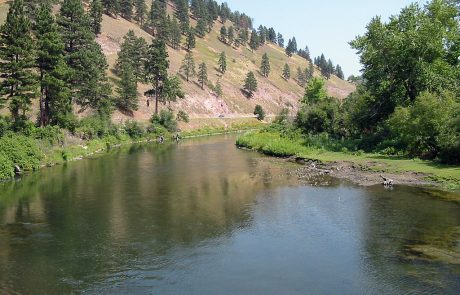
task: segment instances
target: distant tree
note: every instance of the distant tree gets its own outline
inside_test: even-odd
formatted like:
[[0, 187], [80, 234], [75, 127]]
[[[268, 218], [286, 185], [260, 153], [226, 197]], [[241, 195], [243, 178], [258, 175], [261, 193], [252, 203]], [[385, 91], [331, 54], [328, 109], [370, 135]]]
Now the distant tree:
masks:
[[206, 19], [201, 18], [199, 20], [198, 18], [196, 29], [195, 27], [195, 32], [198, 37], [202, 38], [206, 35], [207, 29]]
[[254, 29], [251, 34], [250, 41], [249, 40], [249, 45], [252, 51], [257, 50], [259, 48], [260, 44], [259, 37], [256, 31]]
[[239, 31], [238, 38], [238, 42], [243, 45], [246, 45], [249, 39], [249, 34], [248, 30], [244, 29], [242, 29]]
[[285, 50], [286, 53], [289, 57], [293, 57], [291, 56], [296, 52], [295, 48], [295, 44], [294, 44], [293, 40], [289, 39], [288, 44]]
[[270, 65], [269, 57], [268, 57], [267, 53], [264, 53], [263, 57], [262, 55], [262, 60], [261, 64], [260, 69], [262, 75], [267, 78], [269, 76], [271, 68]]
[[167, 11], [167, 6], [166, 1], [162, 0], [153, 0], [151, 7], [149, 20], [150, 26], [153, 30], [157, 38], [158, 38], [165, 42], [168, 38], [168, 34]]
[[200, 84], [202, 89], [204, 89], [204, 85], [208, 80], [207, 67], [205, 63], [204, 62], [199, 65], [198, 74], [198, 80]]
[[189, 82], [190, 77], [192, 77], [196, 75], [195, 62], [193, 56], [194, 55], [190, 52], [188, 52], [185, 56], [180, 69], [186, 78], [187, 82]]
[[90, 14], [91, 27], [92, 31], [95, 35], [99, 35], [101, 32], [101, 27], [103, 11], [101, 0], [93, 0], [90, 5], [89, 16]]
[[114, 17], [116, 17], [119, 12], [120, 14], [120, 4], [119, 0], [103, 0], [103, 5], [105, 12], [106, 13]]
[[263, 27], [265, 26], [260, 25], [258, 29], [259, 42], [261, 46], [262, 45], [266, 43], [267, 36], [266, 33], [266, 28]]
[[297, 53], [298, 51], [298, 47], [297, 42], [295, 37], [293, 37], [291, 41], [292, 45], [292, 51], [293, 53]]
[[254, 115], [256, 115], [258, 120], [260, 121], [264, 120], [265, 116], [265, 113], [262, 107], [263, 106], [257, 105], [256, 104], [254, 111]]
[[145, 58], [147, 55], [148, 45], [144, 38], [136, 36], [133, 30], [129, 30], [127, 34], [124, 37], [118, 53], [118, 57], [115, 68], [119, 75], [121, 75], [121, 68], [125, 67], [125, 64], [129, 64], [134, 76], [138, 82], [143, 82], [146, 74], [144, 69], [145, 63]]
[[234, 33], [234, 27], [232, 26], [230, 26], [227, 32], [227, 41], [230, 46], [233, 44], [235, 38]]
[[172, 18], [174, 19], [171, 21], [170, 20], [169, 31], [169, 41], [172, 48], [178, 50], [176, 49], [180, 49], [181, 42], [181, 38], [182, 36], [180, 26], [176, 18]]
[[188, 0], [177, 0], [176, 3], [177, 12], [177, 16], [179, 20], [182, 34], [187, 34], [189, 31], [190, 24], [189, 13], [189, 7]]
[[35, 49], [33, 43], [31, 32], [31, 24], [25, 12], [23, 0], [16, 0], [12, 2], [7, 15], [6, 21], [2, 26], [0, 30], [0, 73], [2, 73], [0, 92], [3, 99], [9, 102], [9, 107], [12, 117], [16, 123], [26, 120], [26, 113], [30, 108], [32, 100], [35, 96], [37, 81], [34, 69], [35, 63]]
[[342, 69], [340, 65], [337, 64], [336, 66], [335, 73], [337, 76], [339, 78], [343, 80], [344, 80], [344, 74]]
[[282, 48], [284, 48], [284, 43], [285, 41], [282, 34], [280, 33], [278, 33], [277, 37], [277, 41], [278, 45]]
[[141, 26], [143, 26], [145, 22], [145, 19], [147, 11], [147, 7], [145, 1], [146, 0], [135, 0], [135, 20], [138, 21]]
[[218, 63], [219, 69], [222, 74], [226, 74], [225, 73], [227, 69], [227, 61], [225, 52], [223, 50], [219, 56]]
[[222, 97], [223, 93], [222, 86], [220, 81], [219, 79], [216, 83], [215, 88], [215, 90], [217, 97]]
[[330, 79], [332, 74], [334, 74], [335, 68], [331, 60], [329, 59], [327, 63], [326, 71], [326, 75], [324, 76], [328, 79]]
[[158, 104], [159, 100], [163, 97], [163, 92], [166, 81], [168, 81], [168, 72], [169, 64], [168, 55], [165, 43], [160, 40], [153, 40], [152, 44], [148, 47], [147, 58], [145, 63], [146, 75], [147, 81], [151, 83], [152, 88], [145, 93], [147, 96], [155, 98], [155, 114], [158, 114]]
[[188, 52], [189, 52], [194, 48], [196, 47], [196, 40], [195, 33], [193, 28], [189, 28], [188, 32], [186, 37], [185, 46]]
[[314, 72], [314, 66], [312, 62], [310, 60], [308, 68], [308, 73], [306, 77], [308, 81], [312, 79], [310, 78], [313, 78]]
[[226, 43], [227, 43], [227, 30], [225, 26], [226, 25], [223, 25], [220, 30], [220, 37], [219, 37], [221, 42]]
[[298, 84], [302, 87], [305, 87], [306, 83], [306, 78], [304, 73], [300, 67], [298, 67], [297, 70], [297, 80]]
[[176, 76], [172, 76], [174, 77], [168, 77], [165, 82], [164, 85], [164, 89], [161, 96], [161, 100], [165, 105], [167, 102], [170, 107], [171, 102], [176, 102], [178, 98], [184, 99], [185, 95], [185, 94], [182, 90], [181, 83], [180, 79]]
[[133, 7], [133, 0], [120, 0], [120, 12], [123, 18], [130, 20], [132, 19]]
[[284, 79], [287, 80], [289, 80], [291, 77], [291, 71], [289, 65], [286, 63], [283, 70], [283, 74], [282, 74]]
[[268, 40], [272, 43], [276, 44], [277, 42], [277, 35], [274, 29], [275, 28], [270, 28], [268, 31]]
[[253, 72], [252, 71], [248, 73], [244, 83], [244, 89], [250, 98], [251, 97], [252, 97], [255, 91], [256, 93], [258, 86], [258, 84], [256, 78]]

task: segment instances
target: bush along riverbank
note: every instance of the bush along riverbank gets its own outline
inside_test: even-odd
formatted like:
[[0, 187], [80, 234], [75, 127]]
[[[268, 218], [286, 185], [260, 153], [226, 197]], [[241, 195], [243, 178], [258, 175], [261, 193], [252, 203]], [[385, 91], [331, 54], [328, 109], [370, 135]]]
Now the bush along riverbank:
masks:
[[39, 170], [41, 167], [57, 165], [95, 155], [119, 146], [138, 143], [157, 142], [159, 138], [164, 139], [165, 143], [172, 142], [178, 134], [181, 138], [185, 138], [252, 130], [261, 128], [261, 124], [249, 123], [234, 124], [227, 127], [203, 127], [199, 129], [178, 133], [177, 121], [165, 111], [158, 116], [153, 118], [149, 124], [144, 125], [134, 121], [130, 121], [118, 125], [98, 116], [94, 116], [83, 119], [71, 131], [54, 126], [39, 128], [31, 124], [16, 131], [5, 118], [0, 118], [0, 148], [0, 181], [6, 181], [11, 179], [17, 174], [27, 173]]
[[358, 184], [367, 186], [382, 183], [382, 176], [392, 178], [397, 184], [420, 185], [435, 185], [447, 190], [460, 190], [460, 167], [444, 165], [437, 162], [418, 159], [411, 159], [399, 156], [392, 156], [376, 153], [367, 153], [361, 150], [347, 148], [347, 142], [339, 141], [329, 138], [327, 134], [315, 135], [304, 135], [299, 131], [274, 124], [262, 130], [246, 133], [238, 138], [236, 143], [238, 147], [256, 151], [271, 156], [286, 158], [304, 165], [298, 170], [298, 176], [305, 178], [321, 175], [329, 175], [351, 181]]

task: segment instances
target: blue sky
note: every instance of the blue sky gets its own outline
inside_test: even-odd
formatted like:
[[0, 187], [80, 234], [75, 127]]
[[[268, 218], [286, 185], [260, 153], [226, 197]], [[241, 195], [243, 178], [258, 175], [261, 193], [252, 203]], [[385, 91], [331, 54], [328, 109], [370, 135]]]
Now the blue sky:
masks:
[[268, 27], [272, 26], [283, 34], [286, 41], [293, 36], [296, 37], [299, 47], [309, 46], [312, 57], [323, 53], [334, 62], [341, 65], [346, 75], [358, 74], [361, 67], [358, 57], [347, 43], [352, 40], [358, 35], [365, 33], [365, 28], [373, 16], [380, 15], [386, 20], [390, 15], [398, 14], [402, 8], [414, 2], [422, 4], [427, 2], [423, 0], [326, 0], [321, 1], [315, 0], [227, 0], [218, 2], [227, 2], [230, 8], [245, 13], [254, 18], [256, 27], [262, 24]]

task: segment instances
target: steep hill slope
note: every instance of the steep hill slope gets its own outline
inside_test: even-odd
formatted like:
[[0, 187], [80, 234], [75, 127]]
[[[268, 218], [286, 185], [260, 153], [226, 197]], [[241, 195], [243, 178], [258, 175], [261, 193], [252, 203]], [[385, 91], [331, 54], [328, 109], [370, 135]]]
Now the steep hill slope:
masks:
[[[285, 53], [283, 49], [273, 44], [268, 44], [253, 53], [247, 47], [236, 49], [225, 44], [218, 40], [221, 23], [217, 21], [212, 31], [203, 39], [197, 38], [197, 45], [193, 52], [196, 64], [203, 62], [207, 63], [209, 80], [214, 84], [219, 80], [222, 85], [224, 95], [219, 99], [209, 88], [201, 89], [195, 79], [188, 83], [182, 79], [182, 85], [186, 95], [185, 99], [173, 104], [172, 108], [176, 110], [184, 110], [193, 118], [215, 118], [221, 115], [228, 117], [251, 117], [256, 104], [261, 104], [268, 114], [277, 114], [282, 108], [287, 107], [295, 111], [298, 105], [299, 98], [303, 95], [304, 91], [293, 78], [286, 82], [281, 76], [285, 62], [290, 65], [293, 77], [299, 65], [303, 70], [308, 67], [308, 61], [296, 55], [290, 58]], [[123, 37], [129, 30], [135, 31], [136, 35], [144, 37], [149, 43], [153, 37], [143, 30], [136, 24], [119, 17], [116, 19], [104, 14], [102, 26], [102, 33], [96, 40], [102, 47], [111, 68], [113, 69]], [[355, 89], [354, 85], [333, 76], [327, 83], [327, 88], [330, 95], [340, 98], [344, 98]], [[134, 113], [134, 119], [141, 121], [147, 121], [153, 113], [153, 106], [147, 107], [146, 100], [142, 93], [149, 89], [148, 85], [139, 85], [139, 110]], [[242, 85], [248, 71], [255, 71], [259, 87], [253, 98], [249, 99], [241, 92]], [[174, 50], [169, 47], [170, 67], [170, 74], [177, 74], [186, 52], [185, 50]], [[271, 64], [271, 73], [269, 78], [262, 77], [258, 72], [263, 53], [268, 53]], [[224, 76], [217, 71], [218, 56], [222, 51], [226, 52], [228, 65], [228, 69]], [[7, 10], [7, 4], [0, 0], [0, 21], [4, 21]], [[133, 118], [119, 112], [114, 112], [114, 120], [118, 122]], [[170, 4], [168, 10], [172, 14], [175, 8]], [[117, 79], [110, 70], [109, 74], [113, 79]], [[315, 68], [315, 76], [320, 74]]]

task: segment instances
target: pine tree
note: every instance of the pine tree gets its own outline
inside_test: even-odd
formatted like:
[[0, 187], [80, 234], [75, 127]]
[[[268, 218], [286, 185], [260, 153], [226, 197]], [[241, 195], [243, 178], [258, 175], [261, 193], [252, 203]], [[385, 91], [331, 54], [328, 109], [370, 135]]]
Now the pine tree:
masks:
[[50, 124], [66, 127], [67, 120], [72, 113], [71, 96], [71, 91], [68, 84], [71, 74], [70, 68], [66, 64], [64, 56], [64, 45], [59, 30], [52, 13], [50, 5], [45, 4], [41, 6], [37, 15], [34, 29], [36, 33], [37, 43], [37, 62], [39, 74], [40, 94], [40, 112], [38, 120], [40, 126], [46, 126]]
[[204, 62], [199, 65], [198, 76], [198, 80], [200, 84], [202, 89], [204, 89], [204, 85], [208, 80], [207, 67], [205, 63]]
[[165, 43], [161, 40], [154, 40], [148, 49], [146, 62], [145, 63], [146, 76], [147, 80], [151, 84], [152, 88], [145, 93], [147, 96], [155, 98], [155, 114], [158, 114], [158, 104], [159, 100], [163, 97], [163, 92], [165, 83], [168, 79], [168, 72], [169, 64], [168, 55]]
[[276, 44], [277, 42], [277, 35], [274, 29], [275, 28], [270, 28], [268, 32], [268, 40], [273, 43]]
[[195, 33], [193, 28], [189, 28], [189, 30], [186, 37], [185, 46], [188, 52], [189, 52], [194, 48], [196, 47], [196, 40]]
[[206, 36], [207, 28], [205, 19], [201, 18], [197, 21], [197, 24], [195, 30], [196, 35], [201, 38], [204, 38], [205, 34]]
[[125, 67], [126, 64], [129, 64], [134, 76], [136, 77], [137, 82], [144, 82], [145, 72], [144, 68], [145, 62], [145, 57], [147, 54], [147, 49], [148, 45], [144, 38], [136, 36], [133, 30], [129, 30], [127, 34], [124, 36], [118, 56], [115, 69], [120, 76], [122, 74], [121, 69]]
[[226, 74], [225, 73], [227, 69], [227, 63], [226, 54], [225, 52], [221, 52], [221, 54], [219, 56], [218, 63], [219, 69], [222, 74]]
[[103, 6], [106, 13], [114, 17], [116, 17], [119, 12], [120, 14], [120, 0], [103, 0]]
[[277, 39], [278, 45], [279, 46], [282, 48], [284, 48], [284, 43], [285, 41], [282, 34], [278, 33]]
[[167, 15], [167, 5], [165, 0], [153, 0], [152, 3], [150, 13], [150, 25], [154, 32], [157, 38], [158, 38], [165, 42], [168, 38]]
[[222, 86], [220, 81], [219, 79], [216, 83], [215, 88], [215, 90], [217, 97], [222, 97], [223, 93]]
[[304, 71], [299, 67], [298, 66], [297, 73], [297, 80], [298, 84], [302, 87], [305, 87], [306, 83], [306, 79]]
[[258, 85], [257, 81], [253, 72], [252, 71], [248, 73], [246, 78], [245, 80], [244, 87], [243, 87], [246, 92], [248, 96], [248, 97], [252, 97], [255, 91], [256, 93], [258, 86]]
[[106, 74], [108, 65], [100, 45], [95, 42], [94, 35], [91, 31], [89, 18], [85, 13], [81, 0], [64, 0], [61, 6], [60, 14], [58, 21], [62, 34], [65, 47], [65, 55], [67, 64], [73, 71], [71, 82], [71, 88], [77, 103], [84, 108], [90, 107], [97, 110], [101, 115], [105, 115], [109, 114], [112, 108], [112, 102], [110, 97], [111, 89]]
[[325, 77], [328, 79], [330, 79], [332, 74], [334, 73], [335, 69], [335, 68], [330, 58], [327, 63], [326, 69], [326, 73]]
[[180, 49], [181, 41], [182, 36], [180, 26], [176, 18], [173, 18], [173, 19], [170, 24], [169, 29], [169, 34], [170, 44], [173, 49]]
[[168, 103], [170, 107], [171, 102], [176, 102], [178, 97], [179, 98], [184, 98], [186, 94], [182, 91], [181, 87], [181, 83], [180, 79], [176, 76], [174, 76], [169, 78], [165, 81], [164, 88], [164, 89], [162, 93], [161, 100], [164, 104]]
[[289, 65], [286, 63], [283, 70], [283, 74], [282, 74], [284, 79], [287, 80], [289, 80], [291, 76], [291, 71]]
[[261, 73], [264, 77], [268, 78], [268, 77], [270, 73], [271, 68], [270, 67], [270, 63], [269, 58], [267, 54], [268, 53], [264, 53], [263, 57], [262, 55], [262, 60], [260, 68]]
[[132, 19], [133, 7], [133, 0], [120, 0], [120, 12], [123, 18], [130, 20]]
[[9, 108], [15, 123], [19, 123], [26, 119], [26, 113], [30, 108], [32, 100], [35, 96], [37, 82], [37, 78], [34, 72], [35, 61], [33, 41], [31, 34], [31, 25], [25, 13], [23, 0], [14, 0], [11, 4], [7, 16], [6, 21], [0, 29], [0, 73], [2, 73], [2, 78], [0, 82], [0, 93], [4, 100], [9, 101]]
[[314, 66], [312, 62], [310, 60], [308, 70], [308, 74], [307, 79], [310, 80], [313, 78], [314, 72]]
[[286, 54], [290, 57], [292, 57], [293, 53], [295, 53], [294, 48], [294, 44], [292, 40], [290, 39], [289, 38], [288, 44], [285, 50]]
[[238, 35], [238, 42], [242, 45], [246, 45], [249, 39], [249, 35], [248, 30], [244, 29], [241, 29]]
[[222, 26], [220, 30], [220, 36], [219, 38], [221, 42], [226, 43], [227, 43], [227, 30], [225, 26]]
[[92, 31], [95, 35], [99, 35], [101, 32], [101, 26], [103, 13], [103, 9], [102, 5], [101, 0], [94, 0], [91, 2], [90, 9], [90, 13], [89, 11], [91, 26]]
[[180, 69], [181, 71], [184, 75], [188, 83], [190, 78], [196, 75], [195, 64], [193, 56], [194, 55], [190, 52], [188, 52], [185, 56]]
[[124, 63], [120, 70], [120, 80], [118, 83], [117, 91], [118, 95], [116, 103], [117, 107], [125, 111], [129, 111], [130, 112], [138, 109], [138, 93], [137, 80], [134, 74], [133, 68], [130, 63]]
[[259, 48], [260, 44], [259, 37], [256, 31], [254, 29], [251, 34], [249, 45], [252, 51], [257, 50]]
[[232, 26], [230, 26], [227, 33], [227, 39], [228, 45], [232, 45], [234, 41], [234, 27]]
[[190, 25], [189, 12], [188, 0], [177, 0], [176, 3], [177, 12], [177, 16], [179, 20], [182, 34], [187, 34], [189, 30]]
[[337, 64], [335, 71], [336, 74], [339, 79], [340, 77], [340, 79], [344, 80], [344, 74], [342, 69], [340, 65]]
[[291, 43], [292, 41], [292, 53], [296, 53], [298, 52], [298, 48], [297, 44], [296, 39], [297, 38], [293, 37]]
[[266, 43], [266, 36], [267, 38], [266, 34], [265, 29], [261, 24], [258, 29], [259, 42], [261, 46], [262, 45]]
[[147, 7], [145, 1], [146, 0], [135, 0], [135, 20], [142, 26], [144, 25], [146, 13], [147, 13]]

